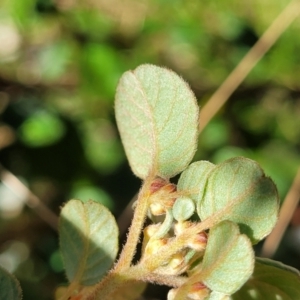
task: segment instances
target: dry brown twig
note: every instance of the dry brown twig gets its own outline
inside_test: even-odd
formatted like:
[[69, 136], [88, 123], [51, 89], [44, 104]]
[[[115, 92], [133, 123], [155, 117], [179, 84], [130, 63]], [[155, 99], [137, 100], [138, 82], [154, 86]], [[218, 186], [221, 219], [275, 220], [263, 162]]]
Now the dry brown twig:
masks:
[[296, 19], [300, 12], [300, 0], [293, 0], [286, 7], [274, 21], [256, 43], [249, 51], [236, 67], [211, 97], [201, 110], [200, 115], [200, 132], [201, 132], [222, 107], [237, 88], [243, 81], [258, 62], [264, 55], [274, 44], [291, 23]]
[[272, 257], [275, 253], [278, 247], [286, 229], [290, 222], [294, 212], [297, 207], [299, 201], [300, 195], [300, 166], [294, 180], [288, 192], [281, 208], [278, 221], [275, 227], [272, 232], [265, 241], [262, 249], [261, 256], [266, 257]]
[[24, 199], [25, 204], [29, 207], [44, 221], [51, 227], [55, 230], [57, 230], [58, 222], [58, 217], [38, 198], [35, 194], [31, 192], [29, 188], [23, 183], [13, 174], [9, 171], [0, 166], [1, 173], [0, 174], [2, 183], [6, 186], [17, 195], [18, 195], [20, 199]]

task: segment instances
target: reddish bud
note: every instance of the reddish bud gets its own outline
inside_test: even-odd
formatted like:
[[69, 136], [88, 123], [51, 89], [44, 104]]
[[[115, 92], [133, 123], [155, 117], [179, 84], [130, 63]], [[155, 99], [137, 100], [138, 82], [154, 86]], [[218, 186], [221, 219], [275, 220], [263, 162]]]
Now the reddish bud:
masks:
[[156, 178], [152, 183], [150, 187], [150, 197], [149, 201], [150, 205], [150, 210], [153, 215], [160, 215], [165, 214], [168, 209], [172, 208], [175, 202], [176, 198], [176, 185], [169, 183], [165, 180], [161, 178]]
[[195, 300], [201, 300], [206, 299], [206, 297], [210, 294], [210, 290], [202, 283], [200, 282], [196, 282], [198, 283], [193, 284], [191, 288], [190, 292], [188, 295], [188, 299]]
[[193, 283], [191, 290], [191, 292], [193, 292], [201, 290], [206, 288], [206, 284], [205, 286], [202, 282], [198, 282], [194, 284]]
[[197, 251], [202, 251], [206, 248], [207, 240], [207, 234], [204, 232], [202, 232], [197, 234], [187, 243], [189, 247]]
[[[207, 299], [207, 295], [208, 297], [210, 293], [210, 291], [204, 284], [199, 282], [200, 283], [197, 283], [193, 284], [190, 290], [185, 298], [185, 300], [202, 300]], [[180, 288], [176, 288], [178, 289], [171, 289], [168, 294], [168, 300], [174, 300]]]
[[154, 179], [150, 186], [150, 194], [152, 194], [158, 191], [159, 190], [168, 183], [166, 180], [159, 177], [158, 177]]

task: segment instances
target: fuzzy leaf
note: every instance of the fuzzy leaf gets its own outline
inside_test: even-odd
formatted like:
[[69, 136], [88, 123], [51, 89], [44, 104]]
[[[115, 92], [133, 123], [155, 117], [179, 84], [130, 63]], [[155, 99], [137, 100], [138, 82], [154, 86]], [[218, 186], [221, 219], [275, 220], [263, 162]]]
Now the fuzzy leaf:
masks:
[[245, 285], [229, 299], [236, 300], [293, 300], [300, 299], [300, 275], [299, 271], [295, 269], [278, 262], [267, 259], [256, 258], [254, 273]]
[[230, 221], [223, 221], [210, 230], [208, 241], [203, 260], [202, 270], [199, 276], [207, 287], [216, 292], [230, 295], [237, 291], [248, 279], [252, 275], [254, 264], [254, 254], [251, 243], [247, 236], [240, 234], [238, 226]]
[[[203, 220], [213, 215], [217, 214], [219, 220], [230, 220], [239, 224], [241, 232], [244, 233], [251, 239], [252, 243], [256, 243], [270, 233], [277, 220], [279, 200], [276, 187], [270, 178], [266, 177], [259, 165], [255, 162], [249, 159], [238, 157], [226, 161], [217, 166], [209, 175], [203, 199], [200, 201], [198, 209], [199, 217]], [[201, 193], [199, 197], [203, 197]]]
[[184, 170], [180, 176], [177, 187], [178, 191], [182, 191], [185, 193], [196, 202], [199, 202], [202, 198], [203, 193], [204, 195], [204, 190], [206, 182], [210, 172], [215, 168], [215, 165], [207, 161], [198, 161], [193, 163], [185, 170]]
[[150, 174], [159, 176], [163, 178], [170, 178], [184, 170], [193, 158], [196, 149], [198, 130], [198, 108], [195, 96], [187, 84], [175, 73], [167, 69], [151, 65], [141, 65], [133, 71], [129, 71], [123, 74], [118, 85], [115, 104], [116, 118], [124, 147], [131, 167], [134, 173], [139, 177], [144, 179]]
[[194, 202], [191, 198], [183, 196], [184, 197], [179, 197], [174, 204], [173, 209], [173, 214], [174, 218], [178, 221], [184, 221], [190, 218], [193, 214], [195, 210], [195, 206]]
[[22, 294], [20, 286], [18, 280], [12, 275], [4, 269], [5, 268], [0, 267], [0, 300], [21, 300], [22, 298]]
[[229, 300], [230, 298], [231, 297], [225, 294], [213, 291], [206, 300]]
[[112, 265], [116, 257], [118, 246], [118, 228], [114, 218], [108, 209], [101, 204], [91, 201], [84, 203], [78, 200], [70, 200], [63, 208], [61, 212], [59, 229], [60, 239], [60, 245], [65, 266], [67, 276], [70, 282], [77, 282], [81, 285], [92, 285], [99, 281], [102, 277]]

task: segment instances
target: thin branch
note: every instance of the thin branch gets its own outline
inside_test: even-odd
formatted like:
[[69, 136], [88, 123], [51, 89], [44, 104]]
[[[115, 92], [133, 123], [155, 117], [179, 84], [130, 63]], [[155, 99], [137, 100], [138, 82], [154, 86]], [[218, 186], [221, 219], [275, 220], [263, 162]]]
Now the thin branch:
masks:
[[274, 229], [270, 235], [266, 239], [262, 249], [261, 256], [266, 257], [272, 257], [276, 251], [279, 245], [285, 231], [287, 227], [290, 222], [294, 212], [298, 204], [300, 196], [300, 169], [299, 167], [297, 174], [289, 191], [285, 199], [280, 212], [278, 221]]
[[153, 179], [151, 176], [146, 179], [139, 193], [138, 198], [133, 217], [132, 222], [128, 234], [127, 240], [125, 245], [121, 252], [120, 257], [116, 266], [115, 265], [115, 270], [121, 271], [129, 268], [133, 259], [140, 236], [146, 217], [148, 206], [149, 192], [149, 188]]
[[292, 0], [287, 6], [273, 22], [261, 37], [245, 56], [237, 66], [226, 79], [223, 83], [211, 97], [204, 107], [202, 109], [200, 113], [200, 133], [204, 128], [217, 113], [229, 98], [258, 62], [273, 45], [288, 27], [296, 18], [300, 12], [300, 0]]
[[133, 215], [133, 206], [138, 197], [138, 192], [131, 200], [118, 218], [117, 221], [117, 222], [119, 229], [119, 235], [122, 236], [128, 229], [128, 228], [130, 225]]
[[38, 216], [55, 230], [57, 230], [58, 224], [58, 217], [39, 199], [36, 195], [32, 193], [28, 187], [24, 184], [13, 174], [4, 168], [0, 164], [1, 176], [1, 180], [5, 186], [6, 186], [17, 195], [18, 195], [20, 199], [25, 199], [25, 204], [31, 208]]

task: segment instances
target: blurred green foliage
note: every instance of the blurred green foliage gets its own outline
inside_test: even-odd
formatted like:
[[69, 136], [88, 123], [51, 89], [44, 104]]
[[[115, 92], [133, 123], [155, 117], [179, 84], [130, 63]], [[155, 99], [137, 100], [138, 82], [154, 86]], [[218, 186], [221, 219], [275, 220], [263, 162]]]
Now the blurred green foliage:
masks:
[[[11, 131], [0, 130], [0, 163], [14, 174], [25, 179], [31, 189], [45, 203], [58, 214], [60, 205], [70, 197], [93, 198], [114, 208], [114, 214], [119, 215], [139, 187], [139, 182], [130, 172], [119, 138], [114, 119], [113, 104], [116, 85], [122, 73], [143, 63], [150, 63], [165, 66], [177, 72], [190, 84], [202, 106], [286, 5], [286, 0], [221, 1], [113, 0], [89, 0], [85, 1], [67, 0], [2, 0], [0, 6], [0, 127]], [[199, 150], [195, 158], [209, 160], [215, 163], [237, 155], [242, 155], [257, 160], [277, 184], [281, 198], [285, 196], [300, 163], [300, 41], [299, 37], [300, 21], [297, 20], [258, 64], [222, 110], [206, 128], [199, 139]], [[6, 253], [11, 243], [21, 241], [29, 250], [28, 258], [10, 270], [20, 277], [25, 299], [52, 299], [55, 287], [66, 281], [61, 268], [56, 233], [29, 209], [25, 208], [16, 216], [1, 214], [0, 226], [0, 253]], [[161, 299], [165, 296], [155, 295]]]

